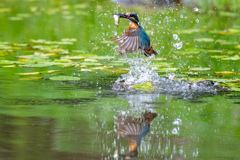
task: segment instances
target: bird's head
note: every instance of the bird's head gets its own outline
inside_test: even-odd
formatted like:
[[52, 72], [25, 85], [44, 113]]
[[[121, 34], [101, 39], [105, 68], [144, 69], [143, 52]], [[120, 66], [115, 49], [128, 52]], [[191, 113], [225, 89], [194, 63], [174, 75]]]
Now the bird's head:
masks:
[[131, 12], [127, 12], [129, 13], [114, 14], [112, 15], [117, 15], [121, 18], [123, 18], [127, 19], [132, 22], [137, 23], [139, 23], [139, 21], [137, 13]]

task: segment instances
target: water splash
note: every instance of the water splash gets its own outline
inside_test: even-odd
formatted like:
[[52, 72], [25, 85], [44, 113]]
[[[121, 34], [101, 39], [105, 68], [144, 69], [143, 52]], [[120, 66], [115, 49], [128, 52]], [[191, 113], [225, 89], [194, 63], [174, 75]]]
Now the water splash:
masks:
[[176, 78], [174, 73], [167, 73], [168, 77], [159, 77], [158, 72], [154, 71], [152, 67], [150, 67], [150, 64], [152, 60], [155, 56], [150, 56], [152, 57], [142, 58], [137, 57], [133, 59], [130, 59], [126, 57], [126, 61], [128, 62], [130, 66], [130, 70], [127, 74], [123, 74], [122, 77], [118, 78], [114, 84], [113, 86], [113, 90], [122, 91], [133, 91], [132, 87], [137, 84], [142, 84], [148, 81], [150, 81], [154, 84], [154, 88], [156, 88], [158, 93], [176, 94], [181, 95], [188, 98], [188, 99], [192, 97], [192, 93], [215, 93], [218, 91], [223, 90], [223, 88], [219, 86], [217, 82], [209, 81], [201, 81], [194, 83], [188, 83], [190, 82], [180, 80]]

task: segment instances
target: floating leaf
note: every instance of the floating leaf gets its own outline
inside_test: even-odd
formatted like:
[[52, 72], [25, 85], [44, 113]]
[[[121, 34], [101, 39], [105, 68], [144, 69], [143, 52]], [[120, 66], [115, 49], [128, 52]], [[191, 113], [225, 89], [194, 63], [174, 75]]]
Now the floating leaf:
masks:
[[240, 92], [240, 88], [236, 88], [234, 87], [229, 89], [231, 91], [233, 91]]
[[197, 54], [201, 52], [199, 51], [190, 50], [187, 50], [183, 51], [174, 51], [174, 53], [179, 54], [185, 55], [186, 54]]
[[0, 60], [0, 64], [14, 64], [14, 62], [13, 61], [5, 60]]
[[12, 68], [17, 66], [15, 65], [6, 65], [1, 67], [5, 68]]
[[186, 34], [190, 34], [198, 32], [203, 32], [203, 30], [197, 29], [184, 29], [186, 30], [179, 31], [179, 33]]
[[13, 75], [37, 75], [41, 73], [39, 72], [30, 72], [26, 73], [16, 73]]
[[191, 75], [198, 75], [198, 72], [182, 72], [180, 73]]
[[36, 39], [38, 40], [31, 39], [30, 42], [37, 43], [45, 43], [46, 41], [47, 40], [41, 39]]
[[206, 52], [213, 53], [222, 53], [224, 51], [220, 50], [206, 50]]
[[84, 62], [98, 62], [98, 60], [94, 59], [84, 59]]
[[105, 59], [109, 60], [110, 59], [115, 59], [117, 57], [111, 56], [96, 56], [92, 57], [88, 57], [88, 59], [97, 59], [102, 60], [100, 59]]
[[198, 38], [193, 40], [196, 42], [214, 42], [214, 39], [210, 38]]
[[75, 60], [80, 59], [84, 59], [86, 57], [80, 56], [66, 56], [62, 58], [66, 59], [70, 59], [74, 60], [75, 58]]
[[29, 77], [25, 78], [21, 78], [18, 80], [32, 80], [43, 79], [43, 77]]
[[81, 64], [81, 65], [92, 66], [99, 66], [104, 64], [98, 63], [92, 63], [84, 62], [82, 63]]
[[59, 70], [49, 70], [41, 72], [42, 73], [53, 73], [61, 71]]
[[240, 56], [236, 55], [234, 56], [228, 57], [224, 57], [220, 59], [222, 60], [240, 60]]
[[195, 71], [207, 71], [212, 69], [210, 68], [206, 68], [198, 67], [200, 68], [195, 67], [197, 68], [191, 68], [188, 70]]
[[80, 78], [79, 77], [65, 76], [55, 76], [53, 77], [48, 78], [51, 80], [66, 81], [71, 81], [80, 80]]
[[149, 81], [146, 82], [142, 84], [137, 84], [132, 87], [133, 89], [149, 92], [153, 92], [157, 90], [157, 88], [156, 90], [153, 86], [153, 83]]
[[74, 8], [77, 8], [84, 9], [88, 7], [88, 4], [86, 3], [82, 3], [84, 4], [78, 4], [74, 5]]
[[32, 68], [36, 68], [45, 67], [49, 67], [53, 65], [54, 64], [27, 64], [23, 65], [19, 65], [19, 67], [23, 67]]
[[128, 73], [129, 71], [129, 69], [127, 68], [120, 68], [118, 69], [108, 70], [108, 72], [113, 73]]
[[221, 40], [217, 40], [215, 41], [223, 45], [235, 45], [240, 44], [236, 41], [231, 41]]
[[98, 67], [90, 68], [93, 70], [105, 70], [107, 68], [104, 66], [102, 67]]
[[72, 42], [74, 42], [78, 40], [75, 38], [63, 38], [65, 39], [61, 39], [61, 41]]
[[92, 70], [93, 69], [83, 68], [80, 70], [83, 72], [91, 72]]
[[160, 68], [161, 71], [170, 72], [175, 72], [181, 68]]
[[168, 59], [166, 58], [155, 58], [152, 60], [157, 61], [163, 61]]
[[240, 45], [238, 45], [236, 46], [233, 47], [240, 50]]
[[67, 63], [72, 63], [72, 61], [68, 59], [57, 59], [55, 60], [54, 61], [54, 62]]
[[214, 72], [217, 74], [236, 74], [236, 72], [228, 71], [223, 71], [219, 72]]
[[72, 52], [77, 53], [85, 53], [87, 51], [83, 50], [72, 50]]

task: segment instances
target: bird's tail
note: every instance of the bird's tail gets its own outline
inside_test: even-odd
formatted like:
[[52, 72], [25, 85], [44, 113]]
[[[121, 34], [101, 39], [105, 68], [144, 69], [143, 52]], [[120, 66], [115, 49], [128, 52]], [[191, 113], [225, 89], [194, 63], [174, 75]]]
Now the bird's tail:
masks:
[[156, 51], [155, 52], [151, 46], [147, 51], [147, 49], [143, 50], [144, 55], [148, 57], [152, 55], [152, 54], [157, 55], [158, 53]]

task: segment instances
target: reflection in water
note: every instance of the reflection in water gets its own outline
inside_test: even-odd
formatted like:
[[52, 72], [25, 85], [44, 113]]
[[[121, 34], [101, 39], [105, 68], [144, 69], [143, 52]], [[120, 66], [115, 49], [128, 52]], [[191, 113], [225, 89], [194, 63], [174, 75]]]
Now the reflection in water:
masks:
[[130, 116], [119, 115], [116, 121], [117, 129], [116, 134], [123, 136], [121, 137], [125, 137], [128, 139], [129, 151], [124, 155], [119, 155], [127, 159], [133, 158], [138, 156], [138, 150], [142, 140], [148, 134], [150, 130], [151, 122], [157, 117], [157, 113], [147, 112], [147, 111], [143, 113], [142, 112], [141, 118], [137, 118]]

